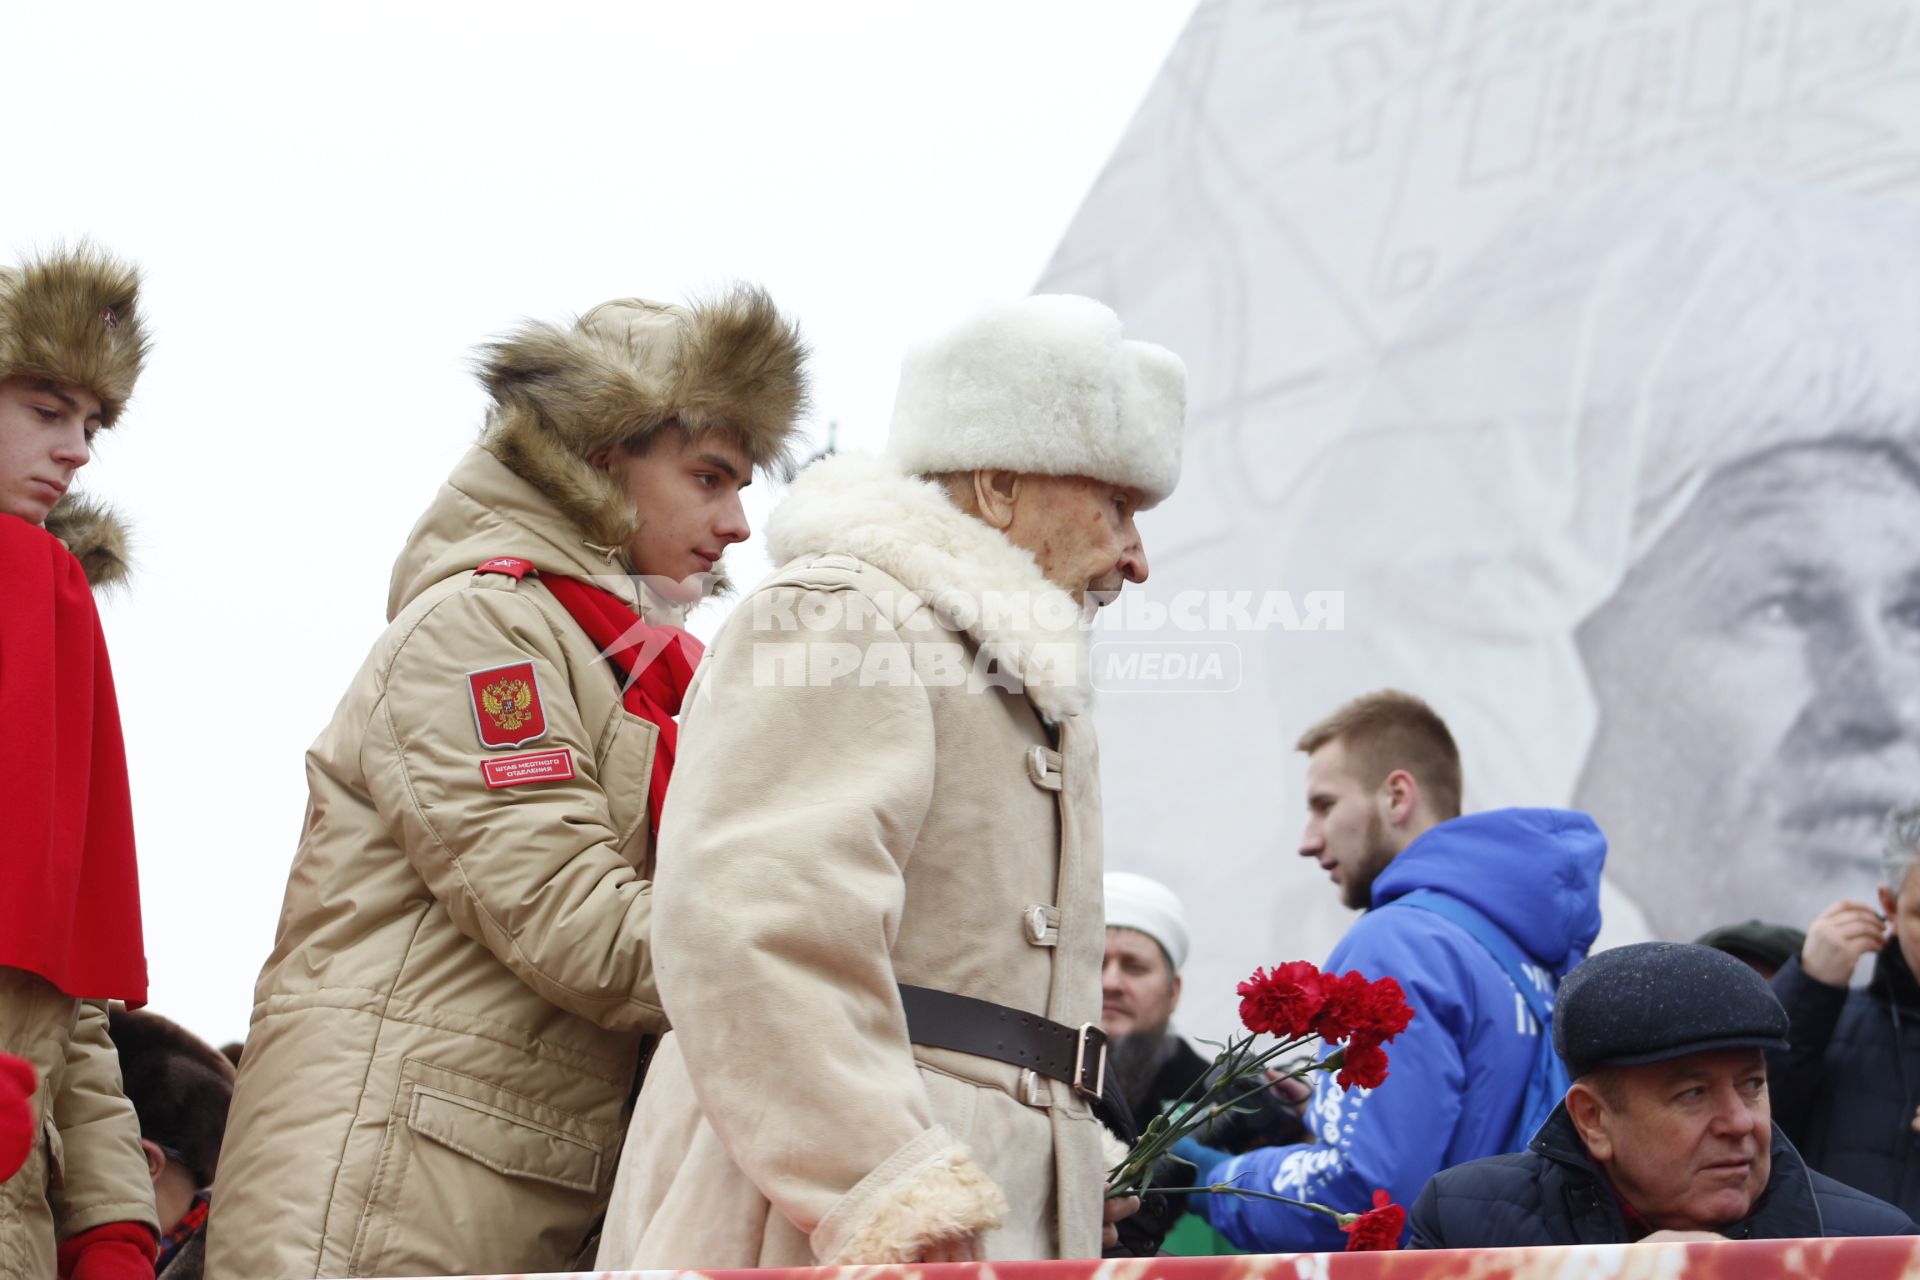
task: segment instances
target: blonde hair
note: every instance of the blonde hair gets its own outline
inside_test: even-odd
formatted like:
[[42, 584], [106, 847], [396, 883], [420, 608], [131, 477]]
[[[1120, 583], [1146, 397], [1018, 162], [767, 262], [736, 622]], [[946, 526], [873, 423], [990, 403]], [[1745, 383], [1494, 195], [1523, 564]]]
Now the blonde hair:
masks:
[[1439, 819], [1448, 821], [1461, 813], [1463, 786], [1462, 769], [1458, 749], [1447, 725], [1423, 700], [1405, 692], [1387, 689], [1354, 698], [1304, 732], [1295, 747], [1309, 756], [1335, 740], [1345, 744], [1355, 772], [1367, 787], [1376, 786], [1396, 769], [1411, 773]]

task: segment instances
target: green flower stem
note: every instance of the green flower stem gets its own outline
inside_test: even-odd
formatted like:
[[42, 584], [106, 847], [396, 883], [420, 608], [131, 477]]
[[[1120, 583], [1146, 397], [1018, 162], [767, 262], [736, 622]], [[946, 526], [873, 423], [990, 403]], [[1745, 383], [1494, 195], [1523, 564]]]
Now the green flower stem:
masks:
[[1226, 1184], [1216, 1184], [1178, 1188], [1150, 1188], [1130, 1193], [1138, 1196], [1190, 1194], [1225, 1194], [1281, 1202], [1315, 1211], [1333, 1217], [1342, 1226], [1351, 1225], [1361, 1214], [1342, 1212], [1320, 1203], [1300, 1200], [1272, 1193], [1262, 1192]]
[[[1230, 1040], [1216, 1060], [1225, 1069], [1189, 1103], [1188, 1099], [1203, 1083], [1196, 1080], [1174, 1105], [1183, 1109], [1175, 1120], [1164, 1113], [1153, 1118], [1127, 1158], [1110, 1171], [1109, 1196], [1135, 1194], [1147, 1186], [1153, 1167], [1177, 1142], [1209, 1123], [1221, 1109], [1234, 1107], [1272, 1083], [1264, 1078], [1264, 1069], [1282, 1055], [1302, 1047], [1314, 1038], [1309, 1036], [1288, 1038], [1257, 1054], [1251, 1049], [1257, 1037], [1250, 1035], [1241, 1040]], [[1282, 1078], [1302, 1079], [1312, 1071], [1328, 1069], [1325, 1062], [1305, 1062], [1281, 1073]], [[1259, 1083], [1238, 1093], [1251, 1077]]]

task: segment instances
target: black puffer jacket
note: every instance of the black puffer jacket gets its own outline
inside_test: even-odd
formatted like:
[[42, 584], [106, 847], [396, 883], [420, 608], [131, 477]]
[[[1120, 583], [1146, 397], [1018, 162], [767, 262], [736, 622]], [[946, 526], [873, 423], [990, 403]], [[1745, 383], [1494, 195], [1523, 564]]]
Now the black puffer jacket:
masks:
[[1878, 958], [1872, 983], [1863, 991], [1832, 987], [1806, 976], [1796, 956], [1774, 976], [1773, 989], [1791, 1020], [1791, 1049], [1767, 1055], [1774, 1118], [1816, 1170], [1900, 1207], [1910, 1216], [1920, 1216], [1920, 1136], [1910, 1127], [1920, 1096], [1920, 991], [1896, 941], [1890, 942]]
[[1203, 1057], [1182, 1038], [1170, 1037], [1172, 1041], [1171, 1051], [1162, 1063], [1141, 1097], [1128, 1098], [1136, 1120], [1142, 1127], [1163, 1111], [1167, 1104], [1181, 1099], [1192, 1085], [1206, 1074], [1212, 1063], [1211, 1059]]
[[[1539, 1130], [1526, 1152], [1480, 1159], [1443, 1171], [1427, 1182], [1411, 1213], [1413, 1248], [1477, 1248], [1622, 1243], [1630, 1241], [1617, 1201], [1600, 1171], [1592, 1164], [1562, 1104]], [[1773, 1130], [1769, 1184], [1748, 1217], [1722, 1230], [1731, 1239], [1755, 1239], [1920, 1234], [1920, 1228], [1898, 1209], [1808, 1169], [1778, 1127]]]

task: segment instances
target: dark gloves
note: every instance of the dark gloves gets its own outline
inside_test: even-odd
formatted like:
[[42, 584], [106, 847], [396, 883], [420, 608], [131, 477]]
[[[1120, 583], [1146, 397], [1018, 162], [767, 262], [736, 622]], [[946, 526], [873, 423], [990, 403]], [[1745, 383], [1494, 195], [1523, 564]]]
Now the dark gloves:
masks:
[[78, 1234], [59, 1245], [57, 1256], [57, 1280], [153, 1280], [157, 1241], [151, 1229], [138, 1223], [121, 1221], [106, 1224]]
[[0, 1052], [0, 1181], [5, 1181], [20, 1169], [31, 1153], [39, 1137], [36, 1112], [31, 1100], [37, 1084], [36, 1071], [27, 1060]]
[[[1307, 1140], [1307, 1130], [1295, 1107], [1268, 1087], [1236, 1099], [1230, 1094], [1231, 1110], [1223, 1106], [1212, 1119], [1195, 1130], [1192, 1136], [1206, 1146], [1232, 1154], [1240, 1154], [1257, 1148], [1297, 1143]], [[1221, 1067], [1217, 1066], [1207, 1076], [1206, 1087], [1211, 1087]], [[1251, 1084], [1238, 1088], [1238, 1094], [1247, 1094]]]
[[[1143, 1195], [1140, 1210], [1117, 1224], [1118, 1244], [1106, 1250], [1104, 1257], [1157, 1257], [1166, 1236], [1187, 1209], [1188, 1195]], [[1149, 1187], [1189, 1187], [1194, 1185], [1195, 1165], [1170, 1153], [1155, 1163]]]

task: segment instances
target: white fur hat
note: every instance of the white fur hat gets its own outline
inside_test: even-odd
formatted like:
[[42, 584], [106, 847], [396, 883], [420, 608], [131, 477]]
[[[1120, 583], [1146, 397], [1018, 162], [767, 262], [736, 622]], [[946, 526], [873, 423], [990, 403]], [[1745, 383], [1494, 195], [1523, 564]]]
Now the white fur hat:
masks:
[[904, 359], [887, 451], [920, 474], [995, 468], [1054, 475], [1082, 475], [1143, 490], [1143, 510], [1170, 495], [1178, 480], [1185, 405], [1185, 365], [1174, 353], [1155, 345], [1123, 339], [1120, 320], [1111, 309], [1088, 298], [1070, 295], [1042, 295], [986, 306], [942, 334], [913, 347]]
[[1112, 872], [1104, 876], [1105, 926], [1131, 929], [1152, 937], [1165, 951], [1176, 973], [1183, 967], [1189, 951], [1189, 931], [1182, 903], [1170, 888], [1158, 881], [1136, 873]]

